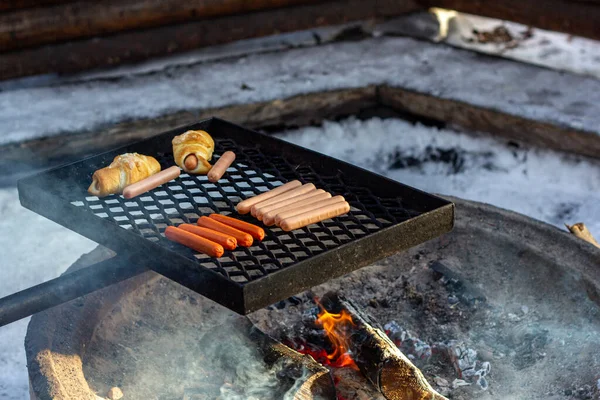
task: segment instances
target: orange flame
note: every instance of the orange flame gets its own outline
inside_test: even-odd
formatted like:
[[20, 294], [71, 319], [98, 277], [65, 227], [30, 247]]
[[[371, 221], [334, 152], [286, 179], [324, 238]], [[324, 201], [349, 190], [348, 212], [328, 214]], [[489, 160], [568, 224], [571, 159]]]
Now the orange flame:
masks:
[[321, 304], [317, 302], [322, 311], [318, 315], [316, 322], [323, 327], [327, 336], [331, 343], [333, 348], [333, 352], [326, 355], [330, 365], [337, 367], [349, 367], [358, 370], [358, 367], [349, 353], [349, 348], [348, 331], [355, 325], [350, 314], [345, 309], [338, 314], [329, 313]]

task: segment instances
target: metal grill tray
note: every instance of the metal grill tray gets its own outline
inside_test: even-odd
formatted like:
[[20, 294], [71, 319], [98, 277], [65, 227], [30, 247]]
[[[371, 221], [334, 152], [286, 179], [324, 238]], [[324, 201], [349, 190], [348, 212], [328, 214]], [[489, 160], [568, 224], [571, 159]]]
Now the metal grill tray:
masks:
[[[216, 118], [179, 128], [143, 141], [24, 179], [19, 182], [19, 194], [22, 205], [121, 254], [134, 255], [139, 262], [191, 289], [241, 314], [246, 314], [371, 263], [399, 251], [407, 249], [451, 230], [454, 219], [454, 205], [450, 202], [338, 160]], [[182, 223], [195, 223], [200, 216], [212, 213], [230, 214], [254, 224], [261, 224], [249, 215], [241, 216], [235, 212], [235, 205], [240, 201], [295, 179], [345, 197], [352, 207], [349, 214], [287, 233], [276, 227], [265, 227], [266, 237], [249, 248], [239, 247], [216, 260], [168, 240], [164, 236], [165, 227]], [[118, 195], [98, 198], [87, 193], [93, 172], [109, 164], [116, 155], [129, 151], [154, 156], [164, 168], [174, 165], [171, 139], [189, 129], [205, 129], [215, 140], [215, 161], [225, 150], [236, 152], [236, 161], [218, 183], [210, 183], [205, 176], [191, 176], [183, 173], [179, 178], [129, 201]]]

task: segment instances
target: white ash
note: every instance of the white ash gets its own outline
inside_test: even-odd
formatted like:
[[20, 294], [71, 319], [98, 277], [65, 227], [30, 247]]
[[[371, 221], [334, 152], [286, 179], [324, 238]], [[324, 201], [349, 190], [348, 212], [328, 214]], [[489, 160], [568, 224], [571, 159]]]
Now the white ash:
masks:
[[385, 332], [404, 354], [420, 368], [425, 368], [432, 360], [434, 354], [441, 355], [442, 359], [437, 356], [435, 362], [449, 362], [454, 369], [455, 376], [435, 377], [434, 382], [438, 383], [438, 388], [445, 395], [449, 394], [449, 387], [448, 382], [452, 380], [452, 388], [455, 389], [460, 386], [475, 385], [481, 390], [486, 390], [490, 387], [486, 378], [491, 372], [491, 362], [483, 361], [478, 357], [478, 352], [474, 349], [469, 347], [463, 342], [452, 340], [445, 342], [437, 342], [430, 344], [420, 339], [409, 331], [402, 328], [399, 323], [393, 320], [384, 325]]

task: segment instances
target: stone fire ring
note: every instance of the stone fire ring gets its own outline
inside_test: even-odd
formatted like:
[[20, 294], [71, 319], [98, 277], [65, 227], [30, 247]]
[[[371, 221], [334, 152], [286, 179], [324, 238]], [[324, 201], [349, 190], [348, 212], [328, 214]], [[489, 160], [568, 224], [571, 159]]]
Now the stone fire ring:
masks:
[[[25, 343], [31, 395], [31, 399], [96, 399], [85, 376], [82, 361], [86, 363], [86, 352], [101, 322], [133, 300], [140, 302], [153, 302], [152, 297], [162, 296], [165, 303], [177, 301], [169, 294], [177, 290], [189, 297], [194, 305], [184, 318], [190, 319], [199, 318], [208, 311], [229, 312], [212, 302], [184, 288], [153, 272], [149, 271], [136, 277], [33, 316], [28, 327]], [[443, 246], [454, 246], [454, 249], [443, 248], [446, 252], [455, 251], [457, 255], [472, 251], [494, 258], [494, 262], [489, 264], [502, 268], [523, 268], [523, 265], [511, 266], [516, 253], [533, 253], [542, 258], [556, 276], [572, 276], [582, 293], [600, 307], [600, 250], [577, 238], [552, 226], [515, 213], [484, 204], [452, 198], [456, 205], [456, 225], [452, 232], [422, 245], [418, 249], [439, 249]], [[67, 272], [73, 271], [112, 256], [109, 250], [99, 247], [90, 253], [81, 257]], [[412, 251], [395, 256], [394, 264], [409, 271]], [[171, 309], [173, 314], [166, 317], [177, 319], [177, 313], [181, 311], [178, 304], [166, 304], [166, 309]], [[511, 263], [504, 263], [502, 257], [508, 247], [512, 254]], [[466, 249], [466, 234], [487, 240], [473, 240]], [[464, 257], [463, 263], [470, 263], [470, 257]], [[148, 314], [144, 318], [155, 319], [154, 314]], [[107, 395], [97, 388], [99, 396]], [[498, 242], [503, 250], [493, 246]]]

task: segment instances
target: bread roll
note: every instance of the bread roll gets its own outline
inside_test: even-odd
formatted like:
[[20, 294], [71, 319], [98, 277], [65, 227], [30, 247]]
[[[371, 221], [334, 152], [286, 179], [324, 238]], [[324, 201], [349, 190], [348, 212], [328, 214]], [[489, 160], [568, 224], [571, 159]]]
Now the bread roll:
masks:
[[103, 197], [112, 194], [122, 193], [123, 189], [127, 186], [142, 180], [161, 171], [160, 163], [154, 158], [136, 153], [126, 153], [121, 155], [116, 156], [113, 161], [109, 166], [96, 171], [93, 175], [93, 181], [88, 189], [89, 193], [99, 197]]
[[[212, 158], [214, 147], [214, 141], [210, 135], [206, 132], [201, 130], [190, 130], [172, 139], [174, 162], [186, 172], [192, 174], [207, 174], [211, 167], [209, 162]], [[186, 166], [186, 158], [191, 155], [196, 156], [197, 162], [191, 164], [196, 166], [193, 168], [188, 168], [189, 162]]]

